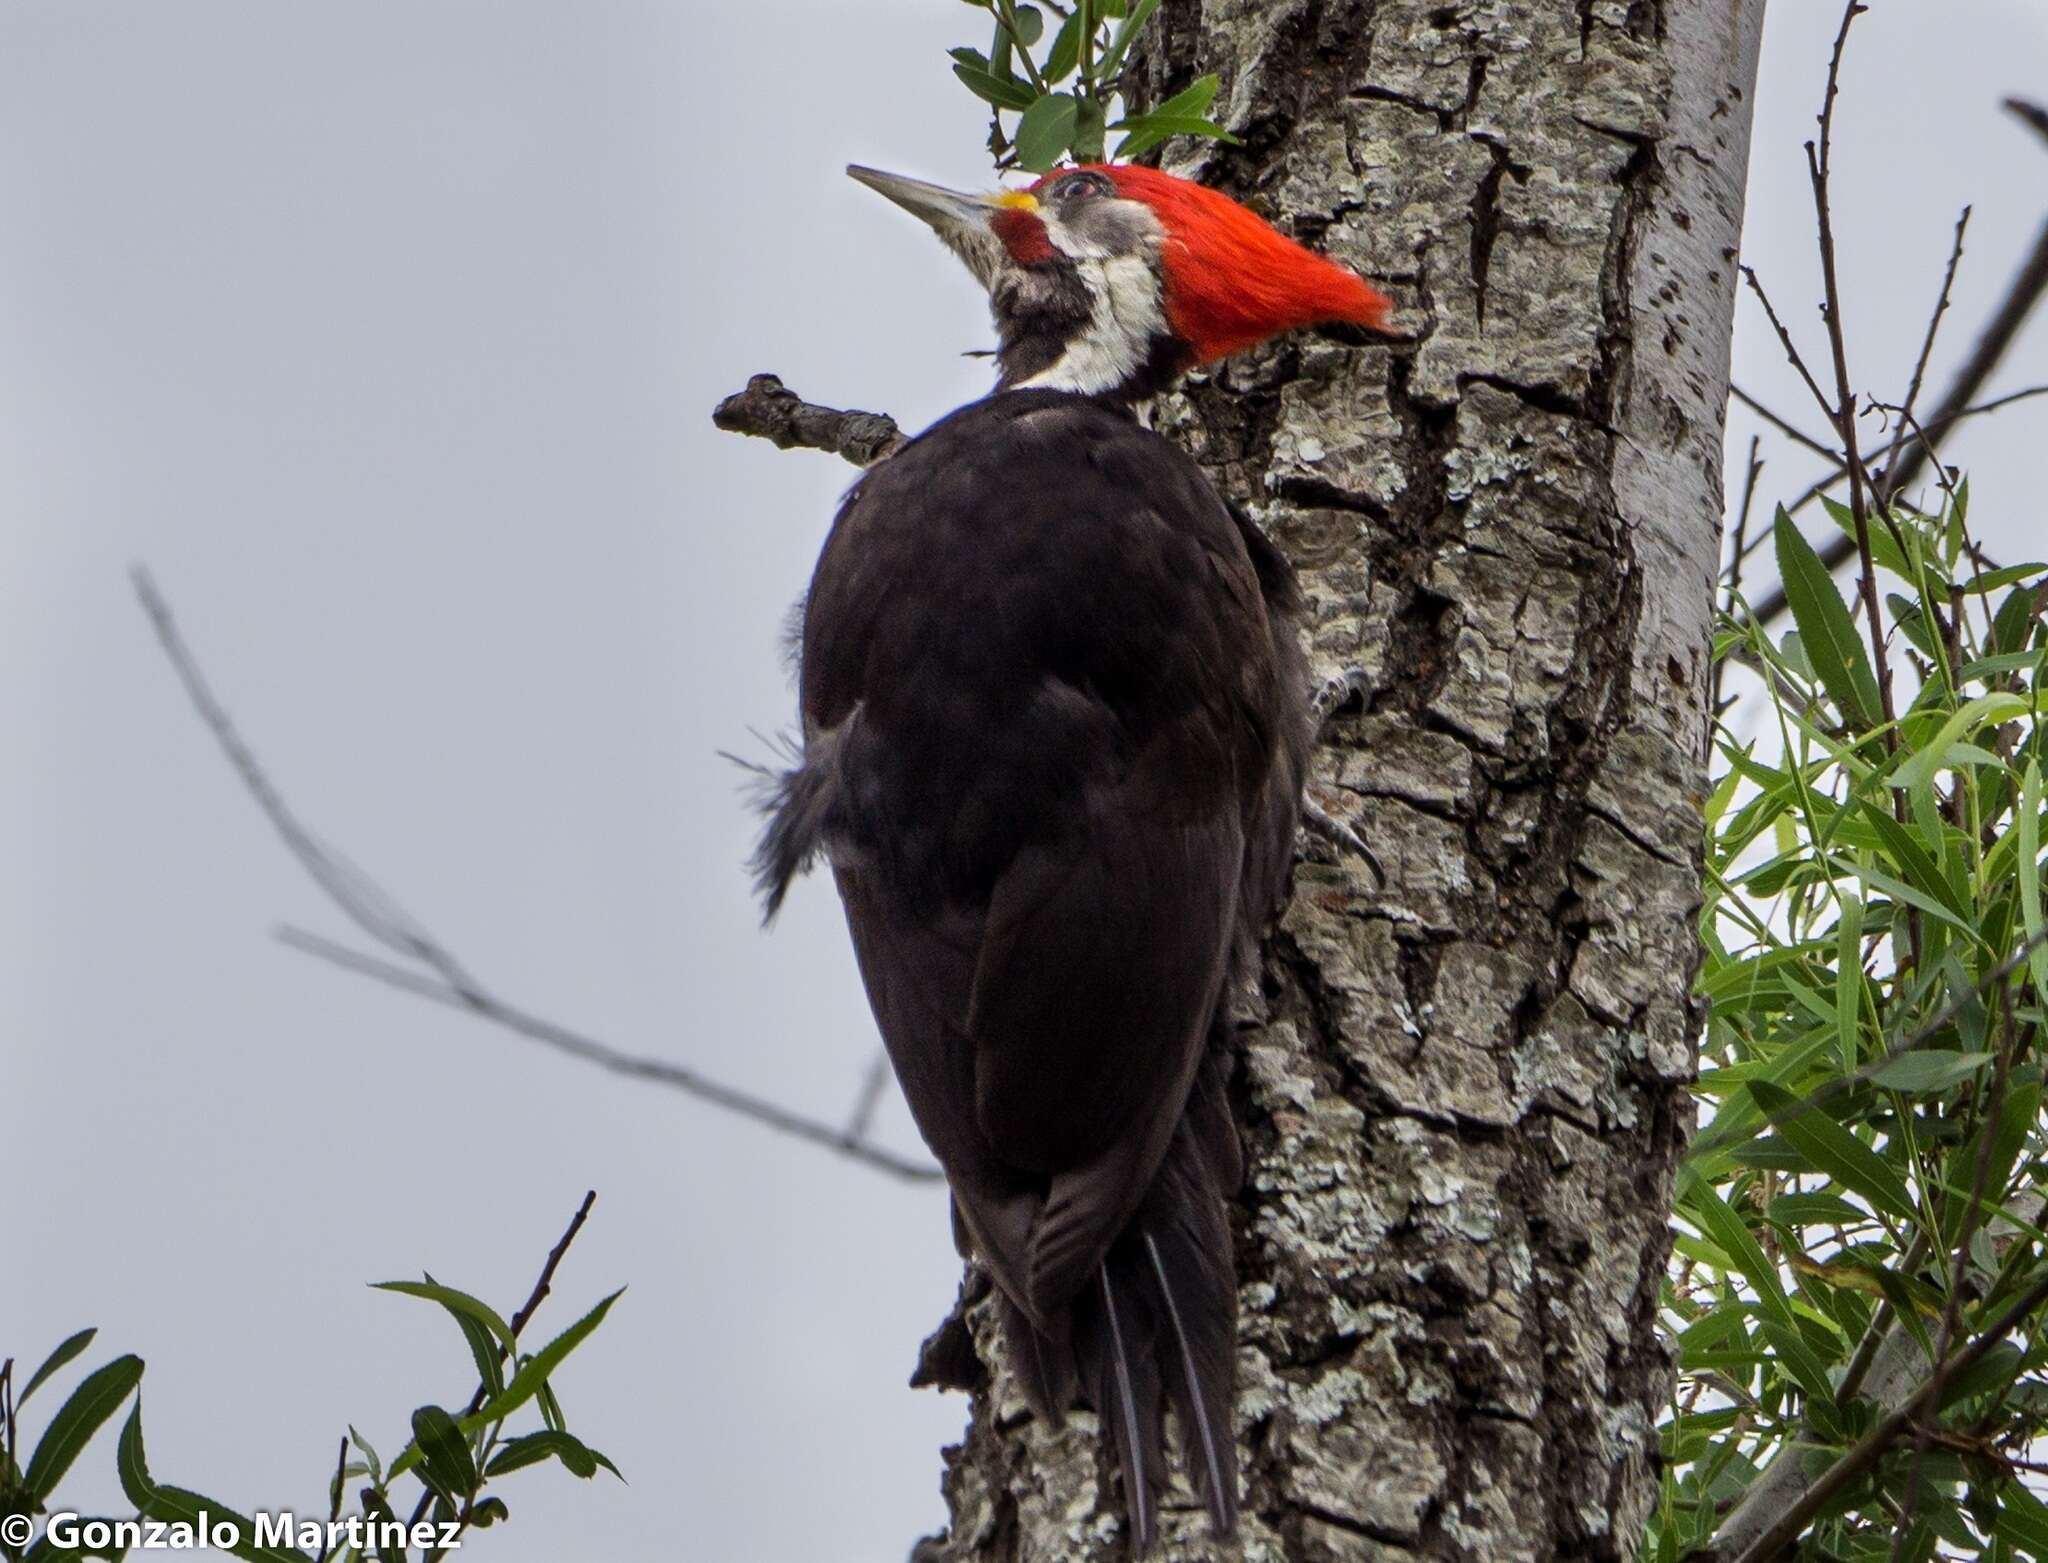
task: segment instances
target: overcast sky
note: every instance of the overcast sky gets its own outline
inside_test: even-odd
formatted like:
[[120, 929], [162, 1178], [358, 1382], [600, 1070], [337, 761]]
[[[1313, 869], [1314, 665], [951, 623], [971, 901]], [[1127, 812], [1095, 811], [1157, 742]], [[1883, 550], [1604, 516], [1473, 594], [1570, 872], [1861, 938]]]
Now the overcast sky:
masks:
[[[808, 884], [764, 937], [741, 866], [754, 829], [720, 750], [790, 719], [777, 639], [850, 469], [713, 432], [710, 405], [764, 368], [816, 399], [887, 409], [915, 427], [984, 389], [985, 311], [966, 275], [909, 220], [842, 177], [850, 159], [969, 185], [986, 177], [980, 115], [941, 57], [975, 19], [955, 0], [304, 5], [0, 0], [0, 1131], [6, 1138], [0, 1351], [33, 1360], [82, 1323], [101, 1326], [97, 1355], [140, 1352], [154, 1474], [240, 1505], [316, 1508], [345, 1422], [395, 1453], [416, 1403], [467, 1396], [467, 1352], [439, 1311], [362, 1285], [422, 1269], [512, 1308], [587, 1186], [601, 1195], [539, 1328], [555, 1327], [622, 1282], [632, 1289], [559, 1380], [572, 1426], [617, 1459], [632, 1483], [584, 1486], [553, 1467], [508, 1482], [513, 1524], [472, 1549], [506, 1562], [582, 1556], [896, 1563], [940, 1518], [937, 1447], [959, 1430], [965, 1403], [903, 1388], [918, 1345], [956, 1286], [943, 1198], [314, 963], [270, 939], [280, 920], [346, 933], [253, 810], [179, 695], [127, 587], [127, 567], [148, 563], [246, 734], [295, 803], [508, 999], [832, 1119], [847, 1110], [875, 1042], [829, 885]], [[2048, 212], [2048, 151], [1996, 109], [2009, 92], [2048, 97], [2048, 16], [2028, 0], [1880, 1], [1854, 40], [1839, 133], [1838, 226], [1860, 376], [1895, 394], [1937, 288], [1956, 207], [1977, 204], [1936, 388]], [[1802, 154], [1836, 7], [1780, 0], [1765, 41], [1747, 254], [1812, 343], [1815, 278]], [[1956, 443], [1993, 550], [2037, 552], [2046, 399]], [[1744, 306], [1737, 378], [1817, 428], [1753, 310]], [[120, 1510], [107, 1434], [64, 1489], [79, 1504]], [[2048, 379], [2048, 324], [2035, 323], [1997, 387]], [[1786, 453], [1765, 492], [1796, 493], [1806, 470]], [[879, 1132], [917, 1150], [893, 1099]]]

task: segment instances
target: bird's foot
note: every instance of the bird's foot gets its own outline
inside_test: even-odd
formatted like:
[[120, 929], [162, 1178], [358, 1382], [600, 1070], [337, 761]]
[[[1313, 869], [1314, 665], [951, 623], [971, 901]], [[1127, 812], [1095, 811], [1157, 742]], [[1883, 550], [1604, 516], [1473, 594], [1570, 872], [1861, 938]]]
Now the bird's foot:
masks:
[[1363, 860], [1372, 873], [1378, 886], [1383, 889], [1388, 881], [1385, 871], [1376, 856], [1349, 825], [1333, 816], [1311, 793], [1304, 792], [1301, 817], [1304, 828], [1311, 834], [1320, 837], [1340, 850], [1354, 853]]

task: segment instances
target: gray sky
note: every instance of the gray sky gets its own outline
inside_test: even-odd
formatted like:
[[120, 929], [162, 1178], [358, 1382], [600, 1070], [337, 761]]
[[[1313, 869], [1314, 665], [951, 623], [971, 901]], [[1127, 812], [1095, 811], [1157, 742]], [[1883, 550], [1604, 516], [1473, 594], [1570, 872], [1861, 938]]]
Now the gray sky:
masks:
[[[811, 883], [763, 937], [741, 865], [754, 828], [719, 750], [790, 717], [776, 640], [850, 469], [711, 431], [712, 402], [765, 368], [817, 399], [887, 409], [914, 427], [983, 390], [984, 310], [967, 277], [912, 223], [840, 175], [849, 159], [967, 184], [985, 177], [981, 116], [941, 57], [975, 20], [956, 0], [294, 6], [5, 0], [0, 19], [0, 712], [0, 1069], [16, 1252], [0, 1277], [0, 1349], [32, 1359], [83, 1322], [101, 1326], [100, 1353], [141, 1352], [155, 1474], [241, 1505], [316, 1507], [345, 1421], [395, 1452], [415, 1403], [464, 1397], [466, 1352], [439, 1311], [362, 1286], [421, 1269], [511, 1307], [586, 1186], [601, 1199], [542, 1319], [558, 1327], [616, 1284], [633, 1288], [560, 1379], [572, 1425], [619, 1460], [632, 1484], [583, 1486], [552, 1467], [507, 1484], [514, 1523], [475, 1542], [481, 1557], [697, 1557], [895, 1561], [939, 1519], [937, 1447], [959, 1429], [964, 1403], [902, 1387], [957, 1278], [942, 1198], [317, 965], [269, 940], [280, 919], [345, 932], [252, 810], [183, 703], [127, 590], [126, 566], [151, 564], [241, 726], [309, 820], [386, 883], [483, 978], [529, 1007], [832, 1118], [845, 1111], [875, 1042], [829, 886]], [[1995, 109], [2005, 93], [2048, 94], [2048, 18], [2025, 0], [1881, 4], [1859, 25], [1841, 117], [1839, 227], [1860, 371], [1889, 393], [1908, 367], [1962, 201], [1978, 209], [1936, 388], [2048, 210], [2048, 154]], [[1766, 42], [1747, 254], [1818, 351], [1803, 140], [1837, 8], [1779, 0]], [[1961, 442], [1986, 540], [2015, 556], [2032, 537], [2047, 400]], [[1801, 415], [1791, 375], [1745, 306], [1737, 378]], [[108, 1435], [80, 1461], [67, 1495], [119, 1509]], [[2048, 325], [2036, 322], [1999, 384], [2048, 379]], [[1795, 492], [1805, 469], [1786, 455], [1765, 492]], [[916, 1149], [893, 1102], [881, 1132]]]

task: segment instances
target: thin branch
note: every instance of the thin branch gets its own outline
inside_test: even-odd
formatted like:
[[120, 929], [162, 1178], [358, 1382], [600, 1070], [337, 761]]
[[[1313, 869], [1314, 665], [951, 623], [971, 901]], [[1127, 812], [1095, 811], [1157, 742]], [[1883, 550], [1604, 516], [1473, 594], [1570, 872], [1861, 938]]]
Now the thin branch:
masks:
[[335, 906], [372, 940], [426, 970], [422, 971], [295, 928], [279, 930], [286, 944], [392, 986], [459, 1009], [617, 1073], [661, 1083], [785, 1133], [819, 1144], [868, 1166], [915, 1182], [937, 1179], [938, 1169], [861, 1140], [849, 1141], [845, 1131], [666, 1061], [628, 1054], [517, 1007], [491, 992], [377, 883], [316, 837], [289, 807], [220, 704], [177, 627], [172, 612], [146, 569], [133, 571], [135, 589], [163, 649], [200, 718], [291, 853]]
[[[587, 1191], [561, 1237], [547, 1255], [539, 1276], [526, 1301], [509, 1319], [509, 1331], [515, 1342], [549, 1294], [556, 1271], [588, 1218], [597, 1196], [594, 1189]], [[488, 1383], [480, 1376], [478, 1385], [461, 1417], [466, 1418], [481, 1410], [490, 1392]], [[434, 1487], [423, 1483], [423, 1490], [411, 1517], [411, 1524], [416, 1525], [424, 1518], [435, 1496]], [[511, 1348], [500, 1342], [497, 1348], [498, 1361], [502, 1364], [511, 1356]]]
[[1741, 268], [1742, 275], [1763, 308], [1786, 353], [1788, 360], [1801, 376], [1812, 395], [1831, 421], [1835, 421], [1835, 410], [1805, 361], [1792, 335], [1776, 311], [1754, 268], [1744, 264]]
[[[1915, 423], [1911, 429], [1902, 426], [1878, 456], [1888, 462], [1904, 451], [1911, 465], [1898, 487], [1911, 482], [1932, 458], [1934, 437], [1968, 419], [1993, 413], [2013, 404], [2048, 394], [2048, 384], [2031, 386]], [[1785, 508], [1795, 515], [1841, 480], [1846, 470], [1836, 455], [1829, 468]], [[1823, 561], [1831, 570], [1846, 560], [1854, 549], [1846, 534], [1818, 550]], [[1763, 599], [1755, 614], [1761, 623], [1785, 610], [1781, 587]], [[1766, 532], [1750, 542], [1744, 554], [1754, 551], [1770, 536]], [[1884, 487], [1889, 498], [1897, 493], [1887, 476]]]
[[[788, 1109], [768, 1099], [722, 1084], [686, 1067], [655, 1058], [621, 1052], [593, 1038], [487, 994], [471, 995], [384, 959], [288, 924], [276, 929], [276, 937], [285, 945], [386, 985], [474, 1015], [611, 1072], [670, 1087], [773, 1129], [830, 1149], [873, 1168], [912, 1181], [932, 1181], [942, 1176], [932, 1164], [912, 1160], [857, 1136], [851, 1128], [839, 1128]], [[872, 1087], [864, 1081], [862, 1100]]]
[[890, 1063], [886, 1053], [878, 1050], [864, 1079], [844, 1133], [846, 1143], [857, 1144], [865, 1141], [890, 1077]]
[[[1970, 415], [1991, 410], [2032, 391], [1977, 406], [1972, 406], [2048, 289], [2048, 222], [2044, 222], [2030, 251], [1932, 415], [1923, 421], [1928, 431], [1939, 432]], [[1906, 440], [1895, 463], [1886, 467], [1880, 489], [1887, 502], [1915, 482], [1932, 454], [1924, 442]], [[2048, 110], [2011, 98], [2004, 106], [2048, 141]], [[1789, 605], [1781, 587], [1752, 604], [1753, 618], [1766, 625], [1782, 615]], [[1846, 537], [1832, 539], [1819, 550], [1821, 561], [1832, 571], [1855, 553], [1854, 541]], [[1831, 485], [1842, 474], [1838, 471], [1824, 479], [1817, 489]]]
[[1840, 456], [1838, 451], [1812, 436], [1766, 405], [1739, 385], [1731, 385], [1731, 396], [1796, 443], [1839, 465]]
[[621, 1052], [582, 1033], [527, 1012], [489, 994], [467, 995], [435, 978], [287, 924], [276, 929], [276, 937], [287, 946], [408, 993], [476, 1015], [503, 1028], [620, 1075], [668, 1086], [781, 1132], [818, 1144], [876, 1169], [913, 1181], [931, 1181], [941, 1176], [936, 1167], [904, 1157], [866, 1141], [849, 1142], [844, 1129], [786, 1109], [769, 1100], [723, 1084], [686, 1067], [655, 1058]]
[[[1743, 492], [1732, 535], [1730, 562], [1725, 572], [1726, 590], [1725, 613], [1732, 618], [1742, 600], [1741, 591], [1748, 529], [1764, 463], [1760, 456], [1760, 436], [1752, 435], [1747, 458]], [[1722, 695], [1728, 658], [1714, 660], [1711, 676], [1710, 709], [1718, 716], [1723, 710]]]
[[[1933, 1354], [1935, 1361], [1945, 1361], [1960, 1329], [1964, 1295], [1969, 1276], [1972, 1243], [1981, 1221], [2015, 1047], [2010, 990], [2000, 989], [1999, 999], [2004, 1025], [1988, 1103], [1972, 1103], [1983, 1107], [1977, 1126], [1979, 1136], [1970, 1200], [1955, 1238], [1947, 1292]], [[1933, 1426], [1923, 1422], [1916, 1431], [1914, 1458], [1902, 1502], [1898, 1530], [1888, 1563], [1900, 1563], [1921, 1496], [1925, 1459]]]
[[[1861, 569], [1859, 591], [1863, 600], [1888, 752], [1896, 752], [1898, 740], [1890, 661], [1885, 655], [1884, 629], [1870, 539], [1872, 497], [1866, 494], [1866, 477], [1858, 447], [1855, 398], [1847, 360], [1847, 334], [1843, 319], [1831, 206], [1831, 160], [1833, 111], [1839, 96], [1841, 67], [1849, 34], [1856, 18], [1868, 8], [1859, 0], [1847, 0], [1828, 66], [1818, 143], [1808, 142], [1805, 148], [1817, 222], [1827, 333], [1835, 386], [1834, 419], [1848, 476], [1855, 547]], [[1915, 923], [1914, 966], [1919, 967], [1919, 941]], [[1822, 407], [1828, 407], [1828, 398], [1819, 396]]]
[[[508, 1320], [510, 1332], [516, 1341], [550, 1293], [553, 1278], [567, 1252], [587, 1220], [597, 1195], [595, 1189], [587, 1191], [562, 1236], [549, 1253], [539, 1276], [526, 1301]], [[472, 1412], [481, 1407], [483, 1388], [480, 1384], [476, 1402], [471, 1408]], [[500, 1360], [504, 1359], [507, 1350], [500, 1347]]]
[[368, 936], [395, 952], [431, 966], [451, 987], [468, 994], [476, 984], [447, 951], [439, 947], [410, 916], [339, 852], [320, 841], [291, 811], [219, 702], [177, 628], [169, 606], [145, 567], [131, 571], [134, 588], [163, 650], [193, 706], [243, 784], [293, 856], [334, 904]]
[[[339, 1520], [341, 1507], [347, 1476], [346, 1472], [349, 1441], [345, 1434], [339, 1441], [339, 1450], [336, 1469], [330, 1491], [329, 1528], [326, 1534], [330, 1539], [335, 1535], [334, 1524]], [[315, 1563], [326, 1563], [333, 1550], [332, 1539], [325, 1541], [316, 1556]]]
[[842, 410], [804, 401], [773, 374], [752, 375], [745, 389], [722, 400], [712, 414], [714, 425], [722, 430], [768, 439], [781, 449], [810, 448], [838, 455], [857, 466], [867, 467], [895, 452], [906, 440], [899, 427], [888, 415], [852, 410]]
[[1910, 421], [1923, 386], [1925, 374], [1941, 323], [1949, 307], [1953, 287], [1963, 252], [1965, 235], [1973, 210], [1966, 204], [1958, 217], [1937, 303], [1929, 319], [1902, 406], [1906, 420]]
[[1760, 455], [1761, 436], [1752, 435], [1746, 462], [1743, 492], [1731, 540], [1731, 558], [1727, 573], [1727, 612], [1732, 615], [1741, 590], [1744, 562], [1748, 550], [1747, 533], [1760, 480], [1765, 464]]
[[1848, 1485], [1861, 1477], [1912, 1424], [1923, 1411], [1938, 1406], [1950, 1380], [1971, 1368], [2048, 1300], [2048, 1278], [2043, 1278], [2025, 1292], [1966, 1347], [1942, 1361], [1918, 1389], [1837, 1460], [1743, 1550], [1732, 1559], [1732, 1563], [1769, 1563], [1799, 1536], [1809, 1522]]

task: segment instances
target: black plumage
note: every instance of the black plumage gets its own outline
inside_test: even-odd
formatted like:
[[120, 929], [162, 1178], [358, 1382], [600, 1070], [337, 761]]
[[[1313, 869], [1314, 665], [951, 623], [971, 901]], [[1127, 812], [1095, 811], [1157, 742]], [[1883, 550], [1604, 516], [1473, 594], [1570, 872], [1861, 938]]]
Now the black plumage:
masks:
[[1011, 1364], [1034, 1411], [1056, 1421], [1077, 1397], [1095, 1407], [1118, 1450], [1137, 1549], [1150, 1546], [1165, 1474], [1161, 1405], [1175, 1408], [1184, 1463], [1223, 1531], [1237, 1512], [1232, 1403], [1236, 1295], [1225, 1202], [1241, 1176], [1236, 1133], [1225, 1097], [1224, 995], [1285, 888], [1309, 730], [1290, 567], [1180, 449], [1143, 427], [1119, 400], [1029, 388], [1004, 392], [957, 411], [862, 477], [840, 509], [807, 597], [801, 642], [802, 759], [779, 786], [757, 864], [770, 908], [814, 854], [830, 859], [876, 1018], [918, 1125], [949, 1178], [960, 1236], [998, 1286]]
[[1290, 566], [1178, 447], [1143, 427], [1130, 409], [1189, 369], [1321, 320], [1387, 329], [1389, 300], [1222, 195], [1153, 169], [1119, 165], [1058, 171], [1026, 190], [975, 197], [863, 168], [851, 174], [928, 223], [988, 290], [1000, 338], [1000, 391], [953, 414], [868, 472], [843, 503], [816, 570], [800, 628], [801, 759], [775, 787], [756, 866], [771, 915], [793, 875], [821, 853], [831, 861], [870, 1001], [909, 1104], [952, 1189], [956, 1239], [993, 1277], [1010, 1366], [1034, 1411], [1056, 1423], [1078, 1399], [1096, 1409], [1120, 1462], [1135, 1551], [1150, 1549], [1166, 1477], [1165, 1408], [1179, 1422], [1182, 1463], [1222, 1533], [1235, 1527], [1238, 1503], [1233, 1420], [1236, 1286], [1226, 1205], [1243, 1174], [1227, 1088], [1227, 990], [1252, 974], [1257, 939], [1285, 892], [1311, 730]]

